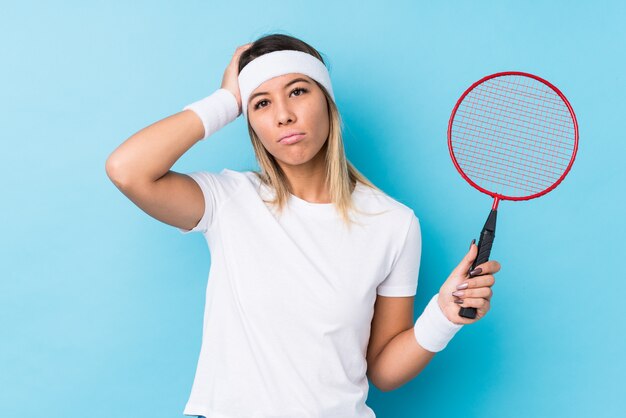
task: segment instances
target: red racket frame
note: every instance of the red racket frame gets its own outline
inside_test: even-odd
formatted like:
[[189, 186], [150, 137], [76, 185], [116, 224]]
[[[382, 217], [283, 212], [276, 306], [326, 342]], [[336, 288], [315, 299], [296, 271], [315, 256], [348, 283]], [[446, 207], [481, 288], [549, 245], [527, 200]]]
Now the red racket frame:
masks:
[[[468, 183], [481, 192], [486, 194], [494, 198], [492, 210], [496, 210], [500, 200], [509, 200], [516, 201], [532, 199], [543, 195], [551, 191], [558, 186], [568, 173], [574, 162], [577, 153], [579, 136], [577, 119], [573, 110], [568, 100], [559, 89], [549, 82], [538, 76], [528, 73], [516, 71], [508, 71], [496, 73], [486, 76], [472, 84], [462, 95], [458, 100], [452, 112], [449, 120], [447, 133], [448, 139], [448, 146], [451, 158], [457, 170]], [[452, 128], [452, 124], [458, 108], [465, 98], [475, 87], [488, 80], [493, 78], [508, 75], [517, 75], [530, 77], [550, 87], [565, 103], [573, 119], [575, 134], [575, 138], [574, 147], [571, 160], [560, 178], [549, 187], [541, 192], [528, 196], [515, 197], [503, 195], [489, 191], [479, 186], [470, 179], [462, 170], [457, 161], [453, 151], [451, 134]]]

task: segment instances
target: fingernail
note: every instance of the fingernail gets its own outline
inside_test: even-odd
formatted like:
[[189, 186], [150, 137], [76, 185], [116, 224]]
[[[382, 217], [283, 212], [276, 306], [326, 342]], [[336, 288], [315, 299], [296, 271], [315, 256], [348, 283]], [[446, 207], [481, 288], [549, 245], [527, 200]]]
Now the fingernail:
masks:
[[470, 250], [473, 244], [474, 244], [476, 240], [474, 238], [471, 242], [470, 247]]
[[460, 296], [464, 295], [464, 291], [459, 291], [461, 290], [457, 291], [456, 291], [451, 294], [454, 296]]
[[470, 271], [469, 274], [471, 276], [477, 275], [481, 273], [482, 272], [482, 268], [478, 267], [473, 270]]
[[468, 287], [468, 283], [466, 281], [465, 283], [459, 284], [456, 288], [459, 290], [466, 289]]
[[461, 304], [463, 303], [463, 300], [459, 299], [455, 300], [454, 299], [454, 303]]

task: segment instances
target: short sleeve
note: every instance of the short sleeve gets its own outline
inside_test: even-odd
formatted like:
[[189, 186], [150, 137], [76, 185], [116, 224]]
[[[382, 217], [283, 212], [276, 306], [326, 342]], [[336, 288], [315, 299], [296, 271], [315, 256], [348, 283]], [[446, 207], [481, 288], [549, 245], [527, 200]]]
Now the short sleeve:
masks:
[[377, 288], [377, 294], [383, 296], [397, 297], [402, 296], [414, 296], [417, 290], [418, 278], [421, 256], [421, 231], [419, 221], [413, 212], [411, 212], [411, 217], [402, 249], [387, 277], [381, 282]]
[[187, 174], [190, 177], [198, 184], [203, 193], [205, 205], [204, 212], [201, 218], [196, 226], [189, 230], [181, 228], [177, 228], [183, 235], [192, 232], [199, 232], [206, 233], [215, 221], [216, 215], [222, 204], [234, 193], [238, 186], [237, 178], [229, 174], [227, 168], [218, 173], [214, 173], [203, 171], [192, 172]]

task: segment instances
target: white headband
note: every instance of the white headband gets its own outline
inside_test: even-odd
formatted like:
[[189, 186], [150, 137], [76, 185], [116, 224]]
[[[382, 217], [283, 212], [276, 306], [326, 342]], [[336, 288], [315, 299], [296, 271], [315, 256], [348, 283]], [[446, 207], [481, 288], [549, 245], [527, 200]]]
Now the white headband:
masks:
[[278, 76], [291, 73], [301, 73], [313, 79], [324, 86], [334, 101], [334, 96], [328, 71], [324, 63], [315, 57], [307, 53], [293, 50], [281, 50], [262, 55], [254, 59], [244, 67], [238, 76], [239, 88], [241, 96], [243, 114], [247, 118], [247, 110], [248, 100], [252, 92], [265, 81]]

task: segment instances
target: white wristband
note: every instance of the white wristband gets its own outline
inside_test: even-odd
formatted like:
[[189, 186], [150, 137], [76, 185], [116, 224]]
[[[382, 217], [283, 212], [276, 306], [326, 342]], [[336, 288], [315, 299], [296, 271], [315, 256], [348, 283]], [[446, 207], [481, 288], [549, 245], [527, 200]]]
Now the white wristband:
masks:
[[429, 351], [434, 352], [438, 352], [444, 349], [448, 343], [464, 324], [455, 324], [448, 319], [442, 311], [438, 303], [438, 294], [434, 294], [424, 311], [416, 321], [414, 328], [414, 334], [416, 339], [420, 346]]
[[239, 114], [239, 107], [236, 99], [233, 93], [226, 89], [220, 88], [210, 95], [200, 100], [185, 106], [182, 110], [191, 110], [196, 113], [203, 123], [205, 133], [204, 134], [203, 140], [237, 118]]

